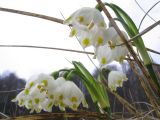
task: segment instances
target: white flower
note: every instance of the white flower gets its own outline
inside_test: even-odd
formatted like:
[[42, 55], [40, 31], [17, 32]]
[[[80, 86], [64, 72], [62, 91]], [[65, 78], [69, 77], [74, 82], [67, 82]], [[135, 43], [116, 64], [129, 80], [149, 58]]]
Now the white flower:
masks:
[[[116, 46], [115, 48], [115, 60], [121, 62], [122, 62], [125, 57], [129, 52], [126, 46], [124, 45], [120, 45], [122, 46]], [[116, 45], [118, 44], [119, 45], [123, 43], [120, 37], [121, 36], [117, 36], [116, 38], [117, 44]], [[126, 38], [128, 41], [128, 38], [125, 32], [122, 32], [123, 34]]]
[[[128, 50], [125, 45], [122, 45], [123, 42], [121, 38], [113, 27], [108, 28], [111, 29], [109, 30], [113, 32], [111, 33], [112, 35], [109, 41], [108, 42], [109, 45], [112, 50], [112, 55], [115, 60], [119, 62], [122, 62], [125, 57], [128, 53]], [[123, 31], [121, 31], [125, 38], [128, 40], [128, 38], [127, 34]]]
[[88, 106], [85, 100], [84, 96], [82, 92], [73, 82], [69, 81], [66, 82], [60, 87], [56, 90], [57, 101], [60, 103], [58, 103], [61, 110], [62, 110], [66, 107], [70, 107], [73, 110], [77, 110], [78, 107], [81, 102], [85, 108], [86, 107]]
[[92, 45], [93, 33], [92, 31], [91, 31], [77, 30], [77, 32], [76, 36], [80, 43], [83, 48], [84, 48], [88, 47]]
[[52, 77], [49, 75], [41, 73], [41, 74], [31, 76], [27, 82], [25, 88], [29, 88], [29, 89], [36, 85], [37, 84], [41, 84], [41, 83], [45, 85], [43, 86], [47, 86], [51, 84], [48, 84], [53, 81], [54, 81], [53, 77]]
[[43, 101], [44, 101], [46, 96], [44, 95], [47, 95], [43, 92], [42, 92], [38, 89], [38, 85], [35, 86], [30, 89], [27, 88], [20, 92], [14, 100], [11, 101], [16, 102], [18, 102], [18, 104], [20, 107], [24, 106], [28, 109], [31, 109], [30, 113], [31, 111], [31, 113], [35, 111], [34, 110], [38, 113], [41, 112], [42, 108], [43, 109], [41, 105]]
[[82, 29], [86, 29], [88, 26], [89, 30], [92, 26], [96, 25], [100, 27], [105, 27], [106, 25], [103, 17], [101, 13], [96, 9], [94, 8], [85, 7], [81, 8], [74, 12], [69, 18], [64, 21], [64, 24], [72, 25], [73, 26], [77, 26]]
[[[99, 46], [101, 46], [107, 43], [108, 41], [109, 39], [110, 41], [109, 37], [110, 37], [108, 33], [109, 31], [107, 29], [100, 27], [99, 27], [95, 25], [91, 30], [85, 30], [87, 31], [79, 29], [76, 30], [76, 34], [75, 34], [83, 48], [85, 48], [89, 46], [92, 46], [96, 48]], [[73, 27], [72, 31], [74, 29]]]
[[111, 71], [108, 76], [108, 86], [112, 91], [116, 91], [117, 87], [122, 87], [123, 83], [123, 81], [129, 80], [128, 79], [125, 74], [119, 71]]
[[34, 110], [38, 113], [41, 112], [42, 108], [43, 110], [42, 105], [43, 102], [46, 98], [46, 91], [42, 91], [38, 88], [38, 84], [36, 85], [30, 89], [26, 89], [24, 90], [26, 95], [26, 100], [25, 98], [26, 103], [25, 106], [27, 109], [31, 109], [31, 114]]
[[[97, 58], [101, 65], [104, 65], [109, 63], [115, 60], [119, 62], [122, 62], [125, 57], [128, 53], [128, 50], [125, 45], [119, 45], [123, 43], [120, 36], [117, 34], [116, 30], [112, 27], [111, 27], [107, 29], [106, 35], [107, 43], [105, 45], [97, 47], [96, 51], [95, 55], [96, 53]], [[123, 35], [128, 39], [127, 35], [126, 33], [122, 31]]]
[[95, 47], [96, 46], [102, 45], [104, 44], [106, 39], [105, 38], [105, 29], [106, 25], [104, 19], [102, 15], [98, 10], [94, 8], [93, 8], [86, 7], [82, 8], [73, 13], [69, 18], [64, 21], [64, 24], [72, 25], [72, 29], [70, 33], [70, 37], [75, 36], [77, 37], [81, 44], [83, 48], [85, 48], [92, 45]]
[[71, 81], [67, 81], [62, 77], [60, 77], [55, 80], [50, 76], [45, 74], [41, 74], [33, 77], [31, 77], [30, 81], [28, 81], [24, 90], [18, 94], [16, 98], [13, 100], [11, 101], [16, 102], [18, 102], [18, 105], [21, 106], [25, 106], [26, 108], [31, 110], [31, 113], [35, 111], [38, 113], [41, 112], [42, 108], [45, 111], [51, 112], [52, 110], [53, 105], [58, 106], [59, 106], [61, 110], [65, 110], [65, 107], [69, 107], [73, 109], [73, 110], [77, 110], [77, 108], [82, 101], [83, 106], [87, 106], [87, 104], [84, 98], [84, 96], [80, 89], [72, 82]]
[[25, 106], [25, 103], [26, 95], [24, 91], [24, 90], [20, 92], [16, 97], [16, 98], [11, 101], [14, 102], [18, 102], [18, 104], [20, 107]]
[[44, 111], [51, 112], [52, 112], [52, 108], [54, 104], [54, 100], [50, 99], [45, 99], [42, 103], [41, 105]]
[[111, 50], [109, 46], [108, 48], [108, 44], [103, 45], [105, 46], [99, 46], [96, 51], [96, 54], [97, 58], [101, 65], [105, 65], [108, 64], [114, 60], [113, 53], [112, 55], [112, 50]]

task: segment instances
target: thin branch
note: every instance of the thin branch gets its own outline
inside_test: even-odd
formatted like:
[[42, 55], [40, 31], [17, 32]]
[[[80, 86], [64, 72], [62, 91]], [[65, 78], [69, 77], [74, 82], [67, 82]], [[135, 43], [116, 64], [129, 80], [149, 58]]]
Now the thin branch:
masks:
[[160, 24], [160, 20], [150, 26], [148, 27], [144, 30], [129, 40], [130, 41], [131, 41], [145, 34], [151, 30], [155, 27]]
[[0, 118], [9, 118], [10, 117], [5, 114], [1, 112], [0, 111], [0, 115], [1, 117]]
[[[37, 17], [43, 19], [48, 20], [62, 24], [63, 24], [63, 20], [58, 18], [48, 16], [40, 14], [34, 13], [23, 11], [12, 9], [0, 7], [0, 11], [9, 12], [19, 14], [28, 16]], [[158, 52], [149, 48], [145, 48], [149, 51], [157, 54], [160, 54], [160, 52]], [[144, 31], [140, 32], [135, 38], [130, 38], [133, 39], [134, 39], [138, 37], [144, 35], [142, 34], [146, 34], [142, 32]], [[149, 28], [149, 30], [147, 32], [151, 30]]]
[[15, 47], [19, 48], [17, 47], [28, 48], [36, 48], [45, 49], [58, 50], [63, 51], [74, 52], [78, 53], [89, 54], [94, 55], [94, 53], [92, 52], [88, 52], [76, 50], [68, 49], [59, 48], [51, 47], [38, 46], [28, 45], [0, 45], [0, 47]]
[[[86, 54], [88, 58], [95, 68], [95, 69], [99, 71], [98, 67], [96, 65], [93, 61], [88, 54]], [[75, 35], [76, 39], [83, 50], [84, 52], [85, 50], [86, 49], [82, 47], [80, 42], [77, 36], [76, 37]], [[65, 19], [64, 15], [60, 12], [64, 20], [65, 20]], [[71, 29], [71, 26], [68, 27]], [[94, 53], [93, 52], [93, 54], [94, 54]]]
[[[138, 34], [127, 41], [130, 42], [131, 42], [139, 37], [144, 35], [145, 34], [150, 31], [158, 25], [160, 24], [160, 20], [155, 23], [151, 25]], [[120, 46], [126, 44], [124, 43], [120, 44], [115, 46]], [[149, 52], [151, 52], [155, 51], [148, 48], [147, 49], [152, 51]], [[155, 53], [157, 53], [156, 51]], [[159, 52], [158, 53], [159, 55]]]
[[25, 89], [23, 88], [20, 89], [12, 90], [4, 91], [0, 91], [0, 95], [2, 93], [8, 93], [20, 91]]
[[[96, 0], [99, 5], [100, 6], [107, 17], [108, 19], [111, 23], [117, 32], [119, 36], [120, 36], [122, 40], [125, 44], [125, 45], [128, 49], [130, 53], [138, 65], [145, 77], [148, 81], [148, 82], [153, 83], [152, 79], [150, 75], [143, 65], [139, 60], [131, 45], [127, 42], [127, 40], [124, 36], [119, 28], [110, 14], [106, 8], [104, 4], [101, 0]], [[154, 107], [155, 108], [157, 108], [158, 105], [153, 94], [152, 93], [150, 88], [148, 87], [150, 86], [143, 85], [145, 86], [141, 86], [145, 89], [147, 89], [147, 91], [145, 91], [147, 96], [149, 99], [149, 100]], [[157, 94], [159, 92], [157, 86], [156, 86], [152, 84], [150, 84], [152, 88], [152, 90], [154, 89]], [[158, 111], [156, 111], [156, 114], [159, 118], [160, 116], [160, 115]], [[146, 83], [142, 80], [139, 80], [144, 84]]]
[[154, 50], [149, 48], [145, 48], [147, 49], [147, 51], [160, 55], [160, 52]]
[[[139, 30], [143, 22], [143, 21], [148, 14], [154, 7], [160, 3], [160, 1], [157, 2], [146, 12], [141, 21], [139, 25], [138, 30]], [[148, 16], [152, 18], [152, 21], [153, 19], [155, 23], [156, 21], [150, 16]], [[139, 6], [140, 6], [139, 3], [135, 0], [138, 5]], [[140, 8], [141, 8], [142, 7], [140, 7]], [[144, 12], [145, 12], [145, 11], [144, 10]]]
[[[70, 49], [57, 48], [51, 47], [38, 46], [26, 45], [0, 45], [0, 47], [12, 47], [17, 48], [15, 47], [19, 48], [23, 47], [21, 48], [34, 48], [43, 49], [56, 50], [64, 51], [73, 52], [85, 54], [95, 55], [94, 54], [93, 52], [82, 51]], [[124, 59], [126, 60], [135, 61], [135, 60], [127, 58]], [[160, 66], [160, 65], [156, 63], [151, 63], [156, 66]]]
[[[126, 58], [125, 59], [125, 60], [132, 61], [136, 62], [135, 61], [134, 59]], [[152, 63], [152, 65], [159, 66], [160, 68], [160, 64], [156, 63]]]
[[[136, 3], [142, 11], [146, 14], [146, 12], [140, 5], [137, 1], [138, 0], [135, 0]], [[146, 15], [151, 18], [155, 23], [157, 21], [148, 14]]]
[[131, 104], [144, 104], [153, 108], [153, 105], [149, 104], [151, 103], [143, 102], [134, 102]]
[[47, 20], [55, 22], [62, 24], [63, 24], [63, 20], [56, 18], [44, 15], [30, 12], [23, 11], [12, 9], [0, 7], [0, 11], [2, 11], [14, 13], [24, 15], [35, 17]]

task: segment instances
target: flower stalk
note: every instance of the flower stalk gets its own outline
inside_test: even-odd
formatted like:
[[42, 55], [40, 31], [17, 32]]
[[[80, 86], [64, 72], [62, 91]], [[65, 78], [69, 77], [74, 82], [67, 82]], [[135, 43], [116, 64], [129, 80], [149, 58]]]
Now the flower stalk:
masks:
[[[101, 0], [97, 0], [97, 1], [99, 5], [102, 9], [105, 14], [111, 23], [112, 25], [115, 29], [119, 35], [122, 39], [122, 40], [128, 49], [130, 53], [138, 65], [145, 77], [147, 79], [150, 81], [152, 81], [152, 79], [150, 75], [143, 65], [139, 60], [131, 45], [130, 45], [122, 33], [112, 17], [108, 11], [105, 7], [105, 6], [104, 2], [103, 4]], [[155, 108], [159, 107], [158, 106], [155, 102], [155, 98], [151, 93], [150, 91], [149, 93], [146, 91], [144, 92], [147, 92], [147, 96], [149, 94], [149, 96], [148, 96], [151, 103], [152, 103]], [[145, 87], [145, 89], [151, 90], [148, 88], [146, 88], [146, 85], [144, 82], [145, 81], [141, 81], [145, 84], [144, 86], [141, 87]], [[159, 111], [158, 113], [157, 111], [157, 116], [158, 116], [160, 117]], [[157, 90], [156, 92], [158, 92]]]

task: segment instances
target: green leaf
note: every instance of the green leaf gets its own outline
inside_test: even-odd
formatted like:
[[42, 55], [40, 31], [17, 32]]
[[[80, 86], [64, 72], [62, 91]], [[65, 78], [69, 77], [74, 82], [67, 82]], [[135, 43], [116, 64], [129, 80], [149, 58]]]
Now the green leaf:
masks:
[[83, 80], [89, 91], [92, 97], [92, 94], [95, 98], [96, 97], [97, 102], [101, 105], [102, 109], [105, 108], [110, 108], [110, 106], [108, 96], [106, 91], [93, 77], [83, 65], [79, 62], [76, 62], [74, 61], [72, 62], [75, 67], [75, 69], [81, 74], [79, 74]]
[[[140, 54], [142, 57], [143, 61], [145, 65], [148, 70], [148, 71], [152, 78], [154, 83], [154, 86], [151, 87], [156, 87], [156, 88], [160, 94], [160, 87], [156, 74], [153, 69], [152, 62], [152, 60], [147, 52], [147, 51], [142, 38], [140, 37], [139, 37], [134, 40], [133, 39], [134, 44], [140, 53]], [[106, 5], [110, 7], [115, 13], [119, 20], [122, 24], [125, 29], [130, 37], [131, 38], [138, 34], [139, 32], [135, 24], [132, 20], [127, 14], [125, 11], [124, 11], [118, 6], [114, 4], [104, 3]], [[96, 6], [96, 9], [97, 7], [101, 12], [101, 9], [99, 9], [100, 8]]]

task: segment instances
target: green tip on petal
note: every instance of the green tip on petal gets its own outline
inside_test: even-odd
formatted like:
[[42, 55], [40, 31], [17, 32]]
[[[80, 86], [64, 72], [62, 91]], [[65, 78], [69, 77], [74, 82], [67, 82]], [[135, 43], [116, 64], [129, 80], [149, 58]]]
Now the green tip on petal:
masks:
[[51, 108], [53, 105], [53, 103], [51, 102], [46, 106], [49, 108]]
[[63, 101], [64, 98], [63, 95], [60, 95], [59, 98], [60, 101]]
[[121, 88], [123, 84], [123, 81], [121, 80], [117, 80], [117, 83]]
[[103, 44], [104, 41], [102, 37], [100, 35], [97, 40], [97, 42], [98, 46]]
[[28, 90], [30, 89], [25, 89], [25, 94], [28, 95], [30, 91]]
[[107, 64], [107, 61], [105, 57], [102, 57], [101, 62], [102, 66], [103, 65]]
[[77, 100], [78, 102], [77, 97], [74, 97], [74, 96], [70, 98], [70, 101], [73, 102], [77, 102]]
[[40, 100], [39, 98], [35, 98], [34, 100], [36, 104], [39, 104]]
[[20, 99], [19, 102], [20, 107], [22, 104], [23, 106], [24, 100], [24, 99]]
[[84, 22], [84, 17], [82, 16], [78, 16], [77, 18], [79, 23], [80, 23]]
[[101, 27], [105, 27], [105, 23], [104, 22], [100, 22], [99, 26]]
[[49, 98], [52, 99], [55, 97], [52, 95], [50, 95]]
[[33, 81], [29, 83], [29, 88], [33, 87], [34, 83]]
[[71, 107], [72, 110], [76, 111], [78, 106], [76, 105], [78, 104], [73, 104]]
[[82, 39], [84, 40], [82, 42], [83, 46], [87, 47], [85, 46], [89, 46], [90, 42], [91, 41], [87, 38], [84, 38], [86, 39]]
[[76, 29], [72, 29], [70, 33], [69, 37], [72, 37], [76, 35], [77, 33]]
[[48, 85], [48, 81], [47, 80], [43, 80], [42, 82], [46, 88]]

